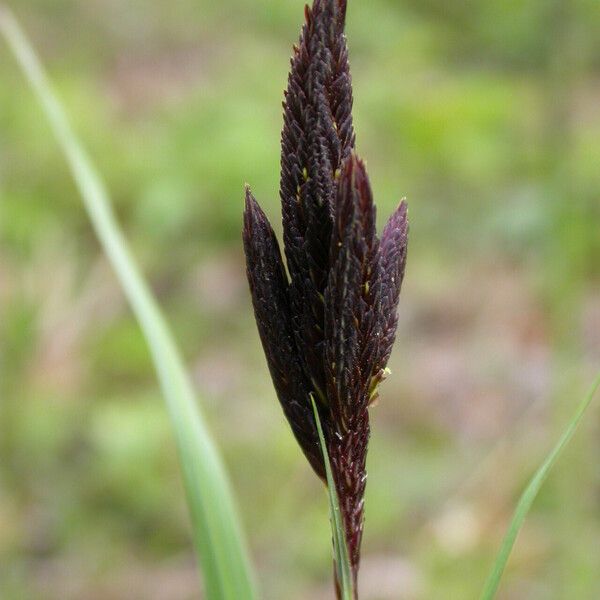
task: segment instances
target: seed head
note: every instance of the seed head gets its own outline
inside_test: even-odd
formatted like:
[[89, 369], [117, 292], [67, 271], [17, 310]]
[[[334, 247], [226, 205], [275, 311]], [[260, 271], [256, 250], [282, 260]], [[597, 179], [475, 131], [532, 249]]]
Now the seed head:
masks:
[[395, 339], [398, 301], [406, 263], [408, 226], [406, 204], [402, 201], [385, 226], [381, 240], [376, 235], [376, 211], [365, 166], [356, 153], [352, 115], [352, 91], [344, 26], [346, 11], [346, 0], [314, 0], [312, 8], [305, 8], [305, 23], [294, 51], [284, 102], [280, 191], [286, 271], [276, 237], [264, 213], [247, 187], [243, 235], [248, 277], [258, 329], [276, 392], [294, 435], [316, 474], [324, 481], [325, 473], [310, 397], [316, 397], [344, 521], [348, 546], [355, 579], [358, 571], [362, 532], [370, 406], [376, 398]]

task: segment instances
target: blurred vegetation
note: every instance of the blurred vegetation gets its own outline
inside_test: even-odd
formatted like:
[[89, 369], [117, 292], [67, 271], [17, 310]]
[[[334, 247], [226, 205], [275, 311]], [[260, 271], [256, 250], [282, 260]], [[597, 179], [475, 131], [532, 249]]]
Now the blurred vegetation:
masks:
[[[403, 194], [409, 197], [412, 224], [409, 268], [403, 294], [399, 338], [380, 404], [374, 411], [361, 594], [366, 599], [476, 598], [518, 493], [591, 380], [600, 360], [600, 19], [596, 0], [512, 0], [508, 1], [374, 0], [349, 2], [348, 33], [353, 72], [358, 150], [367, 160], [382, 221]], [[303, 3], [297, 0], [128, 2], [18, 0], [15, 9], [38, 48], [78, 130], [107, 180], [127, 234], [180, 341], [233, 477], [266, 598], [330, 598], [330, 546], [326, 497], [295, 445], [275, 400], [251, 314], [239, 241], [243, 183], [247, 181], [276, 224], [281, 101], [292, 44], [298, 35]], [[66, 167], [40, 111], [5, 49], [0, 50], [0, 599], [185, 599], [199, 596], [186, 511], [172, 436], [143, 338], [97, 245]], [[599, 410], [595, 410], [551, 478], [519, 540], [500, 597], [531, 600], [600, 598], [600, 531]]]

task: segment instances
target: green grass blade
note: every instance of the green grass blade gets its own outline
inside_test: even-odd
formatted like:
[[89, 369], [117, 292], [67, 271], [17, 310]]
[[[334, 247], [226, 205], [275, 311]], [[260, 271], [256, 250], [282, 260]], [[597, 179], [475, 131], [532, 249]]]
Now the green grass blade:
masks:
[[197, 405], [194, 391], [168, 326], [132, 257], [112, 211], [108, 194], [94, 166], [75, 135], [62, 106], [52, 90], [40, 62], [17, 21], [8, 9], [0, 5], [0, 29], [43, 109], [55, 136], [66, 157], [91, 222], [103, 248], [116, 273], [147, 340], [173, 425], [192, 522], [194, 542], [199, 555], [207, 599], [250, 600], [255, 598], [254, 579], [233, 496], [223, 463]]
[[322, 428], [316, 404], [313, 396], [311, 394], [311, 399], [325, 465], [329, 502], [330, 520], [332, 531], [335, 566], [337, 574], [338, 583], [340, 582], [343, 600], [354, 600], [353, 580], [345, 534], [339, 502]]
[[559, 456], [574, 434], [593, 398], [600, 385], [600, 374], [586, 396], [579, 405], [567, 428], [557, 443], [533, 477], [519, 500], [511, 522], [481, 596], [481, 600], [493, 600], [498, 590], [500, 581], [519, 532], [530, 509], [539, 491]]

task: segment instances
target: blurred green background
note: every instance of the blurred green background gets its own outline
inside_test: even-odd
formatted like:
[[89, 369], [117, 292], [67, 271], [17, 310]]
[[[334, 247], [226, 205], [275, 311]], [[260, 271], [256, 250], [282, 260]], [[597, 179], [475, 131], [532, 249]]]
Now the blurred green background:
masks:
[[[381, 222], [405, 194], [410, 202], [411, 242], [392, 372], [373, 415], [361, 588], [364, 600], [476, 599], [519, 491], [564, 424], [600, 364], [600, 12], [597, 0], [350, 0], [347, 26], [353, 72], [358, 153], [367, 159]], [[131, 0], [15, 0], [12, 4], [39, 51], [75, 125], [107, 181], [126, 234], [180, 342], [204, 408], [228, 464], [266, 599], [331, 599], [330, 537], [325, 493], [298, 450], [276, 402], [252, 317], [240, 241], [243, 183], [248, 181], [274, 223], [279, 224], [278, 171], [282, 90], [302, 17], [303, 0]], [[0, 48], [0, 599], [185, 600], [201, 596], [172, 433], [145, 343], [90, 228], [68, 170], [34, 99], [3, 44]], [[545, 487], [519, 539], [500, 596], [505, 599], [591, 599], [600, 598], [600, 412], [596, 406]]]

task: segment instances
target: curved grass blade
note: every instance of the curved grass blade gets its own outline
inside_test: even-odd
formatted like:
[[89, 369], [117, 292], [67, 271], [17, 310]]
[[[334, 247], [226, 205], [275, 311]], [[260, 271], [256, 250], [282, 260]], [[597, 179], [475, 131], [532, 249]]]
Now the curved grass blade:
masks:
[[335, 483], [332, 472], [321, 423], [314, 397], [310, 394], [321, 447], [324, 459], [326, 475], [329, 504], [330, 520], [332, 531], [335, 567], [337, 575], [337, 580], [340, 584], [341, 588], [341, 596], [342, 600], [354, 600], [355, 597], [354, 592], [352, 575], [348, 550]]
[[527, 486], [520, 499], [505, 537], [481, 596], [481, 600], [491, 600], [495, 597], [499, 587], [500, 581], [519, 532], [530, 509], [538, 493], [560, 454], [573, 436], [600, 385], [600, 376], [599, 374], [587, 395], [581, 402], [566, 429], [556, 445], [539, 468]]
[[197, 405], [193, 389], [170, 331], [129, 250], [112, 211], [108, 194], [91, 161], [74, 134], [63, 107], [53, 92], [37, 56], [15, 18], [8, 9], [0, 5], [0, 30], [43, 108], [56, 138], [66, 157], [91, 222], [103, 248], [116, 273], [147, 340], [173, 425], [192, 522], [193, 536], [203, 572], [206, 598], [220, 600], [251, 600], [255, 598], [254, 583], [245, 541], [224, 466]]

